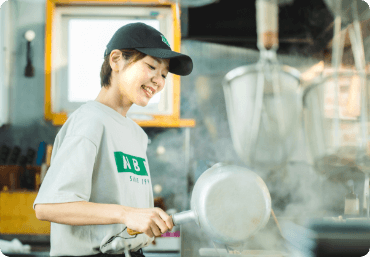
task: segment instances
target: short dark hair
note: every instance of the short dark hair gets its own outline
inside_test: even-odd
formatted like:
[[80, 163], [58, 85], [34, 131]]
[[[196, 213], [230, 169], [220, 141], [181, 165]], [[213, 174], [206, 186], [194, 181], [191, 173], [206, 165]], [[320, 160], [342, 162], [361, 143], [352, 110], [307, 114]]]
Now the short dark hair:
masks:
[[[107, 55], [105, 58], [101, 68], [100, 76], [101, 82], [101, 87], [106, 87], [107, 89], [110, 85], [111, 81], [111, 73], [112, 71], [109, 60], [110, 56], [111, 55]], [[120, 49], [121, 52], [124, 59], [129, 61], [128, 65], [129, 65], [142, 59], [147, 55], [134, 49]]]

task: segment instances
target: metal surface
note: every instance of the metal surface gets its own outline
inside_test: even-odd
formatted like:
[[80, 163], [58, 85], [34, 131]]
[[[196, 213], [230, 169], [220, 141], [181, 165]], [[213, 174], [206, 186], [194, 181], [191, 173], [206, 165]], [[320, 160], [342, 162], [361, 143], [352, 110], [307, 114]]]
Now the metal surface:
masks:
[[173, 222], [175, 226], [187, 223], [187, 222], [196, 221], [197, 224], [199, 224], [199, 221], [196, 219], [198, 218], [196, 215], [194, 211], [188, 210], [190, 211], [186, 211], [174, 214], [172, 218], [173, 218]]
[[349, 28], [349, 33], [356, 70], [339, 71], [342, 60], [344, 36], [341, 30], [345, 16], [341, 11], [347, 1], [337, 1], [336, 4], [332, 61], [333, 70], [324, 76], [317, 82], [307, 87], [303, 95], [305, 111], [304, 119], [307, 138], [312, 159], [315, 164], [315, 169], [326, 176], [341, 180], [349, 180], [348, 175], [351, 170], [358, 170], [365, 173], [364, 201], [366, 198], [368, 185], [368, 177], [370, 170], [369, 130], [368, 125], [370, 110], [369, 100], [370, 94], [369, 90], [370, 80], [369, 74], [365, 72], [365, 59], [363, 42], [359, 20], [358, 5], [357, 1], [351, 1], [350, 5], [346, 7], [352, 14], [353, 23]]
[[[315, 169], [327, 177], [346, 178], [345, 173], [349, 173], [351, 169], [358, 169], [364, 172], [368, 172], [370, 165], [370, 153], [367, 145], [369, 134], [367, 123], [362, 122], [360, 113], [365, 107], [370, 114], [369, 104], [365, 104], [361, 109], [360, 101], [350, 102], [351, 97], [359, 96], [369, 97], [368, 87], [370, 86], [370, 78], [367, 73], [366, 87], [361, 90], [358, 83], [358, 78], [361, 74], [354, 72], [340, 72], [335, 75], [334, 73], [325, 77], [321, 81], [310, 86], [304, 91], [304, 117], [305, 129], [310, 152], [315, 165]], [[350, 90], [357, 87], [356, 92]]]
[[300, 75], [299, 71], [288, 66], [281, 66], [276, 63], [259, 62], [255, 65], [250, 65], [239, 67], [229, 72], [225, 77], [223, 84], [228, 117], [233, 143], [236, 151], [241, 159], [248, 165], [254, 168], [261, 169], [270, 169], [279, 168], [285, 165], [288, 158], [295, 145], [295, 137], [300, 115], [301, 106]]
[[271, 211], [271, 198], [267, 187], [264, 182], [257, 174], [246, 168], [233, 165], [226, 165], [218, 163], [203, 173], [197, 181], [194, 187], [191, 200], [191, 211], [184, 213], [175, 214], [173, 218], [177, 225], [185, 223], [194, 220], [198, 225], [213, 241], [235, 247], [243, 245], [248, 238], [265, 226], [269, 219]]
[[[370, 12], [368, 4], [365, 1], [361, 0], [324, 0], [324, 2], [330, 11], [332, 12], [333, 16], [338, 15], [342, 16], [342, 22], [344, 26], [348, 25], [354, 21], [354, 17], [352, 13], [351, 6], [353, 2], [357, 2], [357, 13], [358, 11], [360, 17], [359, 18], [360, 21], [366, 20], [370, 18]], [[342, 3], [338, 6], [339, 1], [340, 2]]]
[[212, 256], [225, 256], [229, 257], [238, 256], [261, 257], [289, 257], [288, 253], [278, 251], [260, 250], [245, 250], [240, 252], [238, 251], [228, 251], [225, 249], [205, 248], [200, 248], [199, 251], [200, 256], [207, 256], [211, 257]]
[[250, 167], [263, 170], [279, 169], [285, 166], [295, 145], [299, 119], [302, 108], [301, 103], [300, 76], [298, 71], [289, 67], [282, 67], [278, 62], [276, 52], [279, 46], [278, 35], [278, 9], [276, 0], [256, 0], [256, 14], [258, 40], [257, 46], [260, 51], [260, 58], [257, 63], [249, 66], [240, 67], [229, 72], [225, 77], [223, 83], [228, 118], [234, 147], [240, 158]]

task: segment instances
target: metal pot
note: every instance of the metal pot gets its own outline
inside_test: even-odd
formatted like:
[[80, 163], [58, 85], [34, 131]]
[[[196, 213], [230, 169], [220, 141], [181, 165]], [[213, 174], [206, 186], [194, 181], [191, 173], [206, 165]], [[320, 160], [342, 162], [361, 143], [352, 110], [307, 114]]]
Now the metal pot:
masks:
[[[262, 179], [254, 172], [246, 168], [233, 165], [227, 165], [219, 163], [206, 170], [198, 179], [193, 190], [191, 200], [191, 210], [174, 214], [172, 218], [175, 225], [180, 225], [194, 220], [196, 223], [213, 241], [233, 247], [238, 247], [243, 245], [249, 237], [253, 235], [266, 225], [269, 219], [271, 211], [271, 199], [268, 188]], [[128, 228], [128, 232], [131, 236], [139, 233]]]
[[269, 219], [271, 211], [271, 198], [267, 187], [263, 180], [255, 173], [246, 168], [233, 165], [227, 165], [218, 163], [203, 173], [196, 182], [192, 193], [191, 202], [191, 210], [175, 214], [173, 217], [174, 224], [179, 225], [191, 221], [195, 221], [198, 225], [213, 241], [235, 247], [243, 245], [249, 236], [253, 235], [266, 225]]

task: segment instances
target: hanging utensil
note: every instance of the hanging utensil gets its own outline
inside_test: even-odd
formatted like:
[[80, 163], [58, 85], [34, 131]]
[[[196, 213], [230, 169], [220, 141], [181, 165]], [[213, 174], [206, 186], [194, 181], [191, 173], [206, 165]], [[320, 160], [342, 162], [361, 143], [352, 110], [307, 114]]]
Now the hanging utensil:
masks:
[[230, 71], [224, 78], [223, 85], [230, 129], [235, 150], [241, 159], [250, 167], [263, 170], [280, 168], [285, 166], [290, 154], [294, 148], [296, 140], [296, 134], [299, 123], [299, 118], [302, 107], [300, 85], [300, 72], [294, 68], [280, 65], [277, 59], [276, 53], [278, 46], [278, 8], [276, 0], [256, 0], [257, 20], [258, 47], [260, 51], [260, 59], [257, 64], [243, 66]]
[[[263, 180], [254, 172], [246, 168], [233, 165], [227, 165], [219, 163], [213, 166], [202, 174], [196, 182], [192, 193], [191, 202], [191, 210], [174, 214], [172, 218], [175, 225], [180, 225], [194, 220], [198, 226], [215, 242], [227, 245], [231, 247], [238, 247], [243, 245], [249, 237], [253, 235], [266, 225], [269, 219], [271, 211], [271, 198], [267, 187]], [[129, 234], [139, 233], [132, 230], [128, 229]]]
[[[329, 73], [318, 82], [307, 87], [304, 93], [303, 98], [305, 113], [304, 117], [306, 134], [310, 152], [316, 171], [331, 179], [344, 181], [353, 178], [354, 173], [364, 172], [364, 189], [363, 210], [367, 210], [370, 166], [370, 159], [368, 122], [370, 113], [369, 98], [370, 75], [365, 72], [365, 59], [360, 26], [358, 15], [357, 1], [352, 1], [353, 22], [345, 31], [341, 31], [342, 24], [340, 11], [336, 11], [332, 55], [332, 63], [333, 71]], [[347, 30], [349, 33], [356, 70], [340, 70], [342, 60], [344, 39]], [[342, 1], [336, 1], [337, 10], [341, 10]]]

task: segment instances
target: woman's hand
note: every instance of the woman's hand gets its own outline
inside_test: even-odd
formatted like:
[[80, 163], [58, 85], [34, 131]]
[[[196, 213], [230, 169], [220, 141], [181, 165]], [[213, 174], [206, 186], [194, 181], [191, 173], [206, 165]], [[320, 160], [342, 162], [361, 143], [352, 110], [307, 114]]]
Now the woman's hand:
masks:
[[149, 237], [159, 236], [164, 233], [173, 228], [173, 223], [172, 219], [166, 212], [159, 208], [139, 208], [125, 207], [124, 213], [122, 217], [123, 223], [129, 228], [136, 231], [145, 233]]

